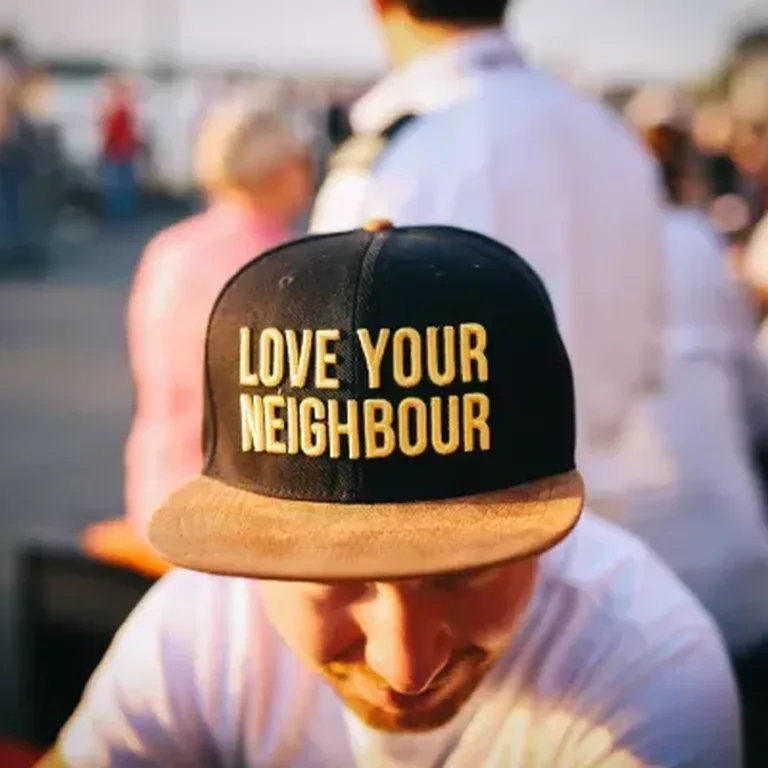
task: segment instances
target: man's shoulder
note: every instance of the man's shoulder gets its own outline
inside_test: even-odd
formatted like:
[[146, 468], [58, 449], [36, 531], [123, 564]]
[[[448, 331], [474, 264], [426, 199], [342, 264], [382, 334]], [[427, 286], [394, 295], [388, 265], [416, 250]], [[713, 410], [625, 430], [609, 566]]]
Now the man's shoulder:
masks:
[[510, 122], [518, 119], [532, 141], [559, 145], [566, 151], [590, 163], [616, 169], [616, 174], [635, 173], [649, 175], [653, 173], [653, 161], [637, 136], [618, 115], [590, 94], [583, 93], [545, 73], [530, 71], [524, 81], [524, 91], [516, 111], [513, 104], [510, 109]]
[[171, 224], [154, 235], [149, 241], [145, 249], [145, 259], [157, 260], [167, 258], [170, 253], [182, 253], [197, 252], [200, 248], [201, 237], [205, 240], [206, 224], [206, 211], [198, 212]]
[[[215, 764], [203, 757], [229, 739], [227, 713], [233, 713], [235, 723], [247, 690], [242, 681], [251, 674], [253, 662], [269, 669], [252, 626], [252, 583], [174, 569], [151, 588], [119, 631], [87, 687], [78, 708], [58, 740], [59, 752], [70, 765], [104, 765], [123, 764], [117, 756], [138, 755], [140, 748], [152, 765], [200, 765]], [[221, 711], [221, 701], [226, 701], [226, 714]]]
[[686, 257], [694, 262], [698, 269], [707, 265], [722, 267], [722, 275], [726, 275], [724, 254], [725, 244], [716, 230], [704, 213], [691, 209], [667, 209], [664, 218], [664, 234], [668, 246], [667, 251], [673, 266], [680, 266], [680, 262], [687, 264]]
[[180, 643], [189, 644], [213, 642], [220, 633], [223, 639], [230, 630], [230, 626], [248, 627], [262, 616], [256, 581], [217, 576], [180, 569], [174, 569], [164, 576], [154, 585], [131, 617], [129, 623], [140, 629], [149, 629], [151, 625], [168, 640], [174, 639]]
[[190, 266], [194, 265], [201, 250], [201, 239], [204, 239], [204, 213], [198, 213], [174, 223], [156, 233], [145, 246], [134, 278], [134, 289], [140, 286], [142, 290], [151, 289], [159, 285], [176, 284], [188, 273]]
[[155, 235], [149, 242], [144, 251], [134, 279], [134, 290], [138, 289], [142, 293], [156, 294], [162, 306], [166, 308], [168, 295], [194, 300], [201, 286], [218, 286], [262, 250], [274, 245], [273, 237], [265, 238], [252, 231], [246, 226], [222, 225], [210, 211], [202, 211], [173, 224]]
[[529, 685], [537, 709], [544, 717], [562, 712], [566, 723], [580, 723], [579, 728], [611, 735], [616, 754], [624, 750], [641, 764], [738, 765], [738, 706], [734, 681], [724, 644], [714, 624], [697, 601], [644, 544], [610, 523], [586, 515], [571, 538], [543, 559], [541, 584], [534, 599], [535, 609], [525, 628], [528, 645], [518, 649], [516, 657], [531, 659], [520, 674]]
[[638, 538], [610, 522], [586, 512], [572, 537], [542, 559], [542, 589], [551, 598], [558, 596], [574, 605], [579, 604], [582, 623], [573, 624], [575, 633], [581, 630], [592, 632], [599, 626], [606, 636], [635, 636], [640, 648], [653, 645], [673, 635], [706, 636], [717, 633], [712, 621], [698, 601], [671, 570]]
[[152, 589], [163, 602], [172, 602], [182, 595], [186, 595], [189, 600], [195, 597], [197, 605], [213, 606], [236, 599], [242, 599], [246, 593], [253, 593], [258, 582], [238, 578], [221, 576], [180, 568], [174, 568], [156, 582]]
[[[457, 164], [478, 166], [478, 157], [486, 159], [491, 167], [500, 168], [511, 162], [540, 159], [544, 165], [547, 155], [572, 158], [581, 162], [614, 167], [619, 178], [628, 174], [654, 176], [653, 162], [639, 140], [617, 115], [589, 95], [581, 93], [551, 76], [536, 70], [523, 70], [507, 77], [481, 84], [476, 90], [442, 108], [421, 116], [405, 129], [389, 155], [397, 166], [400, 158], [407, 166], [431, 164], [453, 174]], [[443, 148], [447, 146], [463, 149], [451, 156], [451, 163], [445, 164]]]

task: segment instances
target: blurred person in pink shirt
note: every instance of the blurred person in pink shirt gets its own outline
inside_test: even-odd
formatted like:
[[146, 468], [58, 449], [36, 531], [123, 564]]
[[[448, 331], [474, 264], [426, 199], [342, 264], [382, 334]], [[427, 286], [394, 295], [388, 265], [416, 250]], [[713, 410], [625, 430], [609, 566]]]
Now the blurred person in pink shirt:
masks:
[[167, 495], [202, 470], [203, 359], [206, 324], [215, 300], [227, 281], [254, 256], [292, 237], [292, 228], [309, 203], [312, 181], [307, 149], [279, 117], [237, 101], [217, 107], [202, 124], [195, 157], [196, 177], [209, 203], [206, 210], [161, 232], [149, 243], [140, 262], [128, 304], [128, 350], [136, 392], [135, 416], [125, 450], [125, 495], [127, 520], [143, 539], [146, 521]]

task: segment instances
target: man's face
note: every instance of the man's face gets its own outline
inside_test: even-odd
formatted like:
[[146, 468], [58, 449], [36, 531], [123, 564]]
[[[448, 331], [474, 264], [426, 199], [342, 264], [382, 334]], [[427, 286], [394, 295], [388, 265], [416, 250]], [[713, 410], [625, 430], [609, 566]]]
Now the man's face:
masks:
[[481, 570], [410, 580], [374, 583], [352, 582], [329, 584], [289, 582], [262, 582], [262, 594], [269, 619], [290, 648], [330, 683], [351, 711], [373, 728], [395, 732], [415, 732], [437, 728], [452, 719], [478, 685], [490, 667], [506, 650], [532, 595], [538, 561], [531, 559], [520, 562]]

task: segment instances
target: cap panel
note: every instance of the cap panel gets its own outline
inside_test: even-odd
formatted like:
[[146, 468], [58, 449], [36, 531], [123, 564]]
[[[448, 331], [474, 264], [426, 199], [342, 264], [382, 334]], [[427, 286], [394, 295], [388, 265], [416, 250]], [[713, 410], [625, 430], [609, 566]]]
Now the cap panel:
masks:
[[[352, 327], [356, 289], [362, 260], [373, 236], [362, 231], [330, 237], [308, 238], [270, 252], [252, 263], [232, 280], [218, 301], [209, 328], [207, 343], [207, 409], [214, 428], [205, 430], [214, 442], [208, 448], [209, 460], [205, 474], [253, 492], [289, 498], [344, 501], [354, 489], [353, 464], [348, 458], [329, 461], [326, 452], [315, 458], [301, 451], [301, 436], [297, 429], [302, 400], [312, 404], [303, 406], [307, 414], [327, 412], [329, 401], [354, 397], [354, 372], [350, 356], [343, 353], [341, 341], [349, 336]], [[274, 430], [264, 430], [265, 413], [270, 413]], [[305, 444], [313, 443], [313, 434], [304, 435]]]
[[374, 233], [358, 232], [300, 240], [257, 259], [230, 282], [216, 306], [209, 329], [207, 351], [210, 457], [205, 474], [248, 491], [277, 498], [344, 503], [408, 502], [485, 493], [569, 471], [574, 467], [573, 385], [570, 368], [546, 291], [534, 271], [518, 256], [496, 242], [448, 227], [418, 227]]
[[384, 351], [373, 367], [361, 358], [358, 377], [370, 386], [364, 397], [382, 402], [380, 421], [391, 415], [392, 451], [374, 461], [361, 462], [360, 502], [405, 501], [456, 497], [509, 487], [573, 469], [575, 438], [572, 372], [547, 295], [534, 271], [516, 255], [501, 246], [445, 228], [409, 228], [393, 231], [374, 267], [368, 292], [358, 298], [358, 332], [367, 331], [370, 351], [378, 342]]

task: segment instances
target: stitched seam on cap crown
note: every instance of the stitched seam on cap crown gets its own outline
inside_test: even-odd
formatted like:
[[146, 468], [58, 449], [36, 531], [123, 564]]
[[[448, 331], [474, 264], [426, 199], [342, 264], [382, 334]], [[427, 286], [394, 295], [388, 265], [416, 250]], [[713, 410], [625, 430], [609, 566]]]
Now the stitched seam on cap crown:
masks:
[[[362, 296], [368, 298], [370, 294], [370, 287], [372, 280], [373, 269], [380, 254], [389, 237], [390, 230], [375, 232], [364, 253], [353, 297], [353, 313], [350, 344], [353, 349], [360, 322]], [[352, 368], [353, 384], [353, 391], [358, 394], [358, 365], [356, 361]], [[358, 469], [354, 471], [355, 484], [355, 491], [356, 497], [359, 492], [360, 478]]]
[[[273, 255], [295, 247], [308, 241], [314, 242], [320, 240], [325, 240], [339, 237], [340, 233], [335, 232], [322, 234], [309, 234], [303, 237], [283, 242], [255, 256], [248, 262], [237, 270], [226, 282], [216, 298], [207, 320], [204, 347], [204, 407], [208, 407], [211, 420], [210, 427], [211, 431], [207, 454], [204, 458], [202, 473], [208, 473], [216, 455], [216, 448], [218, 441], [218, 419], [210, 379], [209, 352], [209, 343], [212, 324], [219, 307], [232, 285], [257, 261], [261, 261]], [[205, 428], [205, 420], [202, 427]]]

